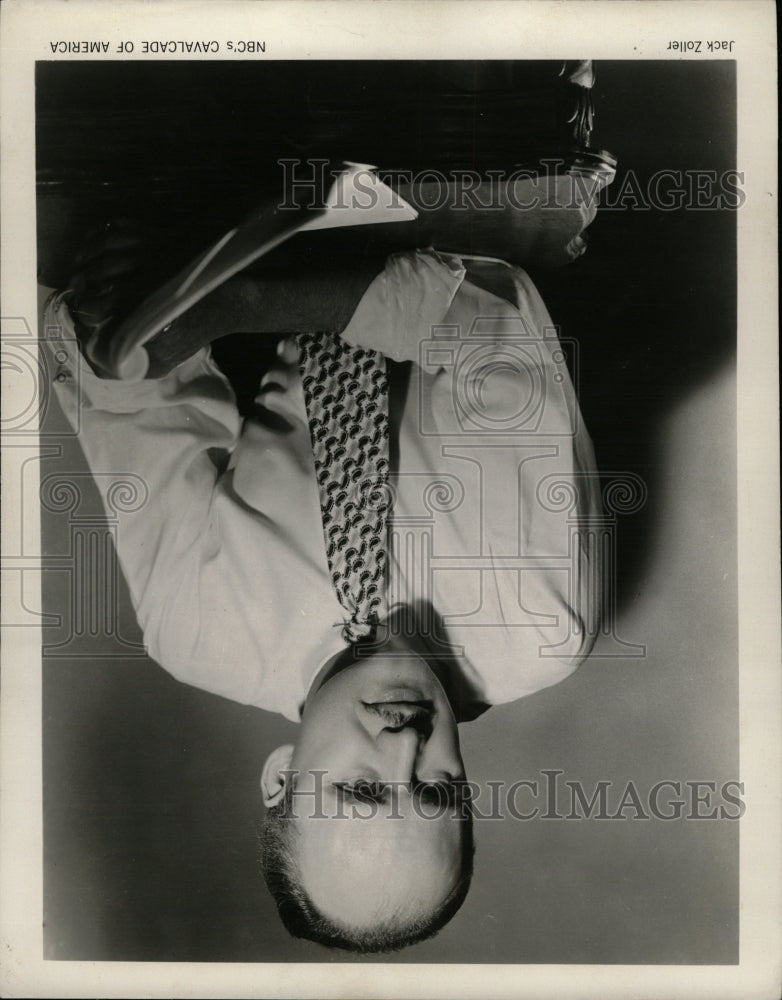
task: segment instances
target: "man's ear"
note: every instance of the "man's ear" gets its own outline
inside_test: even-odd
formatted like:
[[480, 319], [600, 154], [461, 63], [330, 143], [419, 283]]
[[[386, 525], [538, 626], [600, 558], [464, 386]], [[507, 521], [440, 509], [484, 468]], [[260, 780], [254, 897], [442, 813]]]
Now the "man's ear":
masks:
[[291, 743], [277, 747], [267, 758], [263, 768], [261, 779], [261, 786], [264, 805], [268, 808], [275, 806], [281, 801], [285, 787], [286, 776], [280, 773], [290, 769], [294, 747]]

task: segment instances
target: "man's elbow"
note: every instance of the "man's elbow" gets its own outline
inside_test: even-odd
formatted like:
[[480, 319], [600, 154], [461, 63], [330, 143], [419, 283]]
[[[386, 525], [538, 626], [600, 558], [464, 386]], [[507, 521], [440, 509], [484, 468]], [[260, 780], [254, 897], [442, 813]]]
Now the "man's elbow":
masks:
[[576, 614], [569, 613], [566, 634], [562, 630], [552, 631], [551, 627], [525, 628], [522, 636], [509, 634], [507, 647], [503, 654], [495, 657], [491, 680], [487, 685], [484, 699], [491, 704], [503, 704], [521, 699], [558, 684], [569, 678], [588, 657], [594, 645], [596, 633], [586, 627]]
[[539, 646], [539, 655], [542, 661], [557, 661], [567, 671], [566, 676], [573, 672], [585, 661], [592, 651], [599, 631], [599, 617], [595, 615], [585, 616], [570, 608], [564, 616], [566, 625], [554, 639], [551, 632], [543, 627], [538, 630]]

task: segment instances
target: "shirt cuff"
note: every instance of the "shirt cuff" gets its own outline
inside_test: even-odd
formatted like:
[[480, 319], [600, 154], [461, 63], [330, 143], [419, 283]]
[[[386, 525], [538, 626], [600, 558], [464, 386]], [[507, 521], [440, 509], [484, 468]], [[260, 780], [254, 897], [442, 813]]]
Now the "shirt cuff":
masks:
[[465, 277], [465, 269], [460, 258], [428, 249], [397, 254], [388, 258], [384, 271], [376, 277], [363, 296], [350, 322], [340, 337], [350, 345], [378, 351], [388, 358], [398, 362], [419, 360], [420, 342], [431, 337], [431, 327], [443, 321]]

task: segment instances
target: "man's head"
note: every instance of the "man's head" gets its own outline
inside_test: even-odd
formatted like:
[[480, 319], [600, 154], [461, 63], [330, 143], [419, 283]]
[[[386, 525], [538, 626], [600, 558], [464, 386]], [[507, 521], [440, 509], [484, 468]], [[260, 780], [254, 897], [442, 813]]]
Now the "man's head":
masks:
[[472, 871], [472, 823], [468, 803], [462, 803], [458, 784], [465, 779], [454, 715], [441, 685], [424, 660], [392, 640], [372, 656], [355, 659], [331, 674], [308, 696], [297, 746], [279, 747], [265, 763], [262, 782], [267, 814], [263, 835], [264, 874], [285, 925], [294, 935], [361, 952], [392, 951], [432, 935], [450, 919], [466, 897]]

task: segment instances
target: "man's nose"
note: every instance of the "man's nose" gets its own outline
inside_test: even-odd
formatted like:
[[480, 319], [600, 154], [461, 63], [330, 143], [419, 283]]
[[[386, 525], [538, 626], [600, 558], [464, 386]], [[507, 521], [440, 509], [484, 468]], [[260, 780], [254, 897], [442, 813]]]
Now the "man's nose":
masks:
[[420, 749], [423, 738], [414, 727], [410, 725], [397, 729], [383, 729], [377, 738], [377, 746], [382, 758], [381, 771], [383, 780], [397, 782], [410, 782], [416, 777], [417, 765]]

